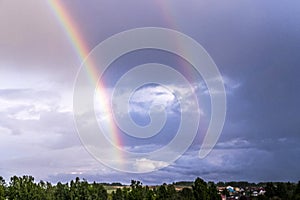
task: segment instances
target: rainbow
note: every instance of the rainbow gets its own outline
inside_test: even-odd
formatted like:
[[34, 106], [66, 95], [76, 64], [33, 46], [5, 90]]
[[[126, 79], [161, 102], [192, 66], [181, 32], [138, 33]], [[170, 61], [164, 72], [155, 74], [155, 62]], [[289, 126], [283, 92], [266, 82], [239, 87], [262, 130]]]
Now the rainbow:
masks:
[[[157, 8], [161, 11], [159, 12], [162, 16], [162, 18], [167, 28], [169, 28], [175, 30], [180, 31], [180, 25], [179, 21], [175, 20], [177, 19], [175, 9], [172, 1], [156, 0], [154, 0], [154, 2], [157, 6]], [[177, 61], [180, 66], [184, 66], [180, 69], [183, 70], [179, 72], [182, 72], [185, 76], [186, 78], [192, 82], [197, 82], [197, 78], [195, 76], [196, 73], [192, 70], [188, 70], [191, 69], [192, 69], [190, 65], [186, 65], [188, 64], [181, 59]], [[185, 44], [181, 44], [176, 40], [173, 41], [176, 43], [178, 49], [182, 49], [183, 48]]]
[[[75, 21], [74, 21], [66, 8], [61, 1], [57, 0], [48, 0], [47, 2], [65, 33], [74, 49], [80, 61], [81, 62], [85, 61], [85, 65], [88, 75], [93, 84], [97, 85], [96, 90], [97, 97], [107, 100], [109, 96], [105, 93], [106, 89], [104, 83], [100, 81], [98, 75], [99, 75], [97, 67], [94, 64], [90, 59], [85, 60], [89, 54], [91, 49], [89, 49], [85, 42], [84, 38], [80, 32]], [[115, 150], [115, 159], [119, 160], [121, 165], [123, 160], [122, 149], [122, 141], [119, 135], [119, 131], [113, 120], [112, 113], [110, 107], [111, 106], [106, 103], [110, 101], [102, 101], [105, 102], [100, 105], [103, 112], [109, 114], [108, 124], [108, 129], [111, 135], [112, 143], [113, 141], [114, 146], [118, 148], [118, 150]]]

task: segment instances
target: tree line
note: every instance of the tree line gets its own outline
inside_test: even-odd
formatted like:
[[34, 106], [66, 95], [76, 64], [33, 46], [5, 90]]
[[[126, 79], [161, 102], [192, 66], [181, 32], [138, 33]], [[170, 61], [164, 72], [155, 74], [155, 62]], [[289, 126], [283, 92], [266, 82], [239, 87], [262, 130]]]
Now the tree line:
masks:
[[[144, 186], [140, 181], [132, 180], [130, 186], [124, 186], [119, 183], [108, 184], [106, 183], [90, 183], [83, 179], [77, 178], [66, 183], [57, 182], [57, 184], [53, 184], [44, 181], [36, 182], [32, 176], [25, 176], [19, 177], [15, 176], [11, 177], [8, 183], [0, 176], [0, 200], [221, 200], [221, 197], [217, 190], [217, 185], [212, 182], [206, 182], [200, 178], [196, 178], [194, 182], [179, 182], [171, 184], [164, 184], [157, 186]], [[262, 183], [266, 191], [265, 195], [255, 199], [276, 199], [276, 198], [288, 200], [289, 199], [300, 200], [300, 180], [298, 184], [288, 183]], [[247, 186], [247, 182], [244, 182], [240, 185]], [[108, 192], [108, 188], [114, 188], [114, 190]], [[237, 182], [231, 182], [233, 186]], [[179, 191], [178, 186], [182, 186]]]
[[221, 200], [221, 196], [218, 193], [216, 186], [213, 182], [206, 183], [205, 181], [198, 177], [193, 183], [192, 187], [185, 187], [178, 191], [177, 191], [173, 183], [168, 185], [164, 184], [159, 186], [153, 187], [150, 190], [149, 186], [143, 186], [141, 182], [133, 180], [131, 182], [130, 188], [122, 187], [124, 188], [119, 188], [112, 192], [111, 196], [112, 200], [199, 200]]
[[[54, 185], [49, 182], [39, 181], [41, 182], [35, 182], [34, 177], [30, 176], [25, 176], [19, 177], [15, 176], [11, 177], [9, 183], [6, 183], [4, 179], [0, 176], [0, 200], [79, 200], [163, 200], [194, 200], [198, 199], [213, 200], [220, 200], [220, 195], [218, 195], [215, 184], [211, 182], [207, 183], [199, 178], [196, 179], [192, 187], [186, 187], [179, 191], [178, 192], [173, 184], [165, 184], [154, 187], [145, 186], [139, 181], [132, 180], [129, 187], [121, 186], [121, 184], [115, 183], [114, 184], [90, 183], [85, 180], [76, 179], [66, 183], [59, 182]], [[105, 187], [111, 187], [113, 186], [118, 188], [110, 193], [109, 194]]]
[[55, 185], [53, 185], [49, 182], [40, 181], [37, 184], [32, 176], [25, 176], [21, 177], [13, 176], [8, 184], [6, 184], [4, 179], [0, 176], [0, 200], [56, 200], [104, 200], [108, 199], [108, 195], [106, 190], [103, 185], [95, 182], [93, 183], [88, 183], [87, 181], [77, 178], [68, 183], [62, 184], [64, 183], [59, 182]]

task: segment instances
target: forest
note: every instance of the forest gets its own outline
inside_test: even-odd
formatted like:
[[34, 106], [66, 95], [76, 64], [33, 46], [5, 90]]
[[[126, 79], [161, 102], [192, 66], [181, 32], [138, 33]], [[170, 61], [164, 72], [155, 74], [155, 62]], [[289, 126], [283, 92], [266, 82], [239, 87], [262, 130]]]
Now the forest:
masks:
[[89, 182], [84, 179], [77, 178], [66, 183], [59, 182], [55, 184], [42, 181], [36, 182], [33, 176], [25, 176], [19, 177], [15, 176], [11, 177], [8, 183], [0, 175], [0, 200], [69, 200], [221, 200], [221, 195], [227, 195], [227, 199], [230, 199], [228, 191], [219, 192], [217, 188], [223, 187], [227, 185], [231, 185], [237, 187], [251, 188], [256, 187], [264, 187], [266, 191], [265, 195], [260, 195], [256, 197], [247, 196], [240, 196], [239, 199], [248, 199], [267, 200], [271, 199], [300, 200], [300, 181], [297, 183], [285, 183], [281, 182], [273, 183], [259, 183], [259, 184], [244, 182], [220, 182], [216, 184], [212, 182], [206, 182], [202, 179], [198, 177], [192, 182], [183, 181], [170, 184], [165, 183], [161, 185], [151, 186], [144, 186], [140, 181], [132, 180], [130, 185], [127, 186], [120, 183], [103, 183]]

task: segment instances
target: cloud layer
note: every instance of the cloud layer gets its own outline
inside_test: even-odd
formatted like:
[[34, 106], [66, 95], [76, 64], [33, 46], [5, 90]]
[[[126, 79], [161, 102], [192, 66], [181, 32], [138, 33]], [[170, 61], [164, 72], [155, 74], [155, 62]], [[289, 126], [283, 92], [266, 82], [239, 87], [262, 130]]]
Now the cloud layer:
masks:
[[[92, 181], [114, 182], [118, 181], [128, 183], [132, 178], [141, 180], [146, 183], [158, 183], [182, 180], [194, 180], [195, 176], [201, 176], [207, 180], [288, 181], [296, 181], [300, 179], [299, 166], [300, 117], [299, 106], [300, 99], [299, 90], [300, 84], [299, 77], [300, 28], [299, 2], [249, 1], [241, 2], [237, 0], [225, 3], [214, 1], [192, 1], [188, 3], [180, 1], [122, 2], [88, 0], [83, 7], [80, 1], [65, 1], [64, 5], [80, 29], [87, 46], [92, 50], [97, 44], [113, 34], [136, 27], [153, 26], [171, 28], [189, 35], [205, 48], [218, 66], [223, 78], [227, 94], [227, 117], [223, 132], [214, 150], [204, 159], [198, 159], [198, 152], [207, 128], [211, 113], [209, 93], [203, 80], [197, 76], [185, 60], [164, 52], [147, 50], [129, 53], [114, 62], [104, 77], [108, 92], [111, 94], [114, 85], [124, 72], [135, 66], [149, 62], [163, 63], [174, 68], [187, 77], [198, 99], [201, 118], [198, 134], [188, 151], [172, 165], [151, 173], [141, 174], [132, 174], [115, 171], [98, 162], [84, 148], [78, 136], [73, 118], [72, 99], [73, 85], [81, 62], [65, 33], [48, 4], [31, 0], [24, 2], [0, 1], [0, 176], [8, 177], [13, 175], [31, 174], [41, 179], [57, 182], [80, 176]], [[196, 112], [188, 107], [180, 107], [173, 92], [155, 84], [138, 89], [129, 102], [129, 111], [134, 121], [144, 126], [149, 123], [149, 108], [159, 104], [167, 108], [167, 113], [170, 117], [163, 132], [150, 140], [135, 139], [127, 135], [120, 136], [124, 141], [124, 148], [132, 152], [151, 152], [168, 143], [174, 136], [174, 131], [178, 128], [179, 112]], [[137, 170], [161, 168], [167, 164], [162, 161], [155, 161], [148, 158], [132, 160]], [[183, 96], [190, 97], [185, 86], [174, 83], [170, 80], [169, 87], [180, 92]], [[102, 112], [99, 119], [104, 121], [108, 118]], [[117, 105], [126, 104], [121, 97]], [[209, 91], [216, 93], [220, 91]]]

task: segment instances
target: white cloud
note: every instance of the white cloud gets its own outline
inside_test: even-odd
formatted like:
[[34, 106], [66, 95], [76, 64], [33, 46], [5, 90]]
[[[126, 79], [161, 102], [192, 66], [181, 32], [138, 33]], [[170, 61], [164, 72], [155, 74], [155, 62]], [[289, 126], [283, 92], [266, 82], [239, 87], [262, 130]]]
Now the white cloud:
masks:
[[143, 153], [155, 151], [163, 147], [162, 146], [162, 145], [157, 144], [159, 143], [151, 143], [151, 145], [149, 141], [149, 144], [142, 145], [128, 146], [125, 147], [125, 150], [132, 152], [141, 153]]
[[235, 138], [224, 142], [221, 142], [217, 143], [216, 148], [227, 149], [232, 149], [247, 148], [251, 147], [250, 141], [249, 143], [247, 140], [239, 138]]
[[24, 154], [17, 156], [12, 157], [8, 157], [0, 160], [0, 174], [7, 174], [7, 176], [19, 175], [28, 174], [33, 174], [37, 179], [47, 179], [49, 175], [66, 174], [70, 174], [74, 173], [79, 174], [83, 173], [90, 174], [96, 173], [101, 171], [105, 172], [106, 168], [90, 156], [82, 146], [68, 148], [55, 150], [51, 150], [39, 149], [32, 147], [30, 147], [36, 151], [31, 151], [30, 154]]
[[164, 167], [168, 166], [168, 163], [167, 163], [163, 161], [159, 161], [151, 160], [146, 158], [142, 158], [140, 159], [136, 159], [136, 161], [134, 165], [137, 171], [139, 172], [150, 171], [154, 171]]
[[138, 90], [133, 94], [130, 100], [130, 108], [129, 112], [134, 112], [142, 114], [148, 113], [150, 108], [153, 106], [157, 106], [158, 105], [163, 107], [168, 112], [170, 112], [177, 107], [177, 103], [175, 95], [170, 91], [166, 88], [161, 86], [155, 86], [153, 87], [145, 87]]
[[[237, 89], [241, 86], [241, 83], [229, 78], [230, 77], [224, 76], [220, 77], [218, 77], [208, 80], [213, 86], [213, 84], [221, 81], [224, 85], [226, 94], [231, 94]], [[204, 82], [203, 82], [199, 84], [199, 88], [203, 93], [208, 95], [211, 94], [218, 94], [223, 93], [223, 91], [215, 89], [216, 88], [211, 88], [210, 90], [206, 87]]]
[[[204, 115], [204, 111], [200, 108], [197, 110], [191, 108], [198, 107], [196, 101], [192, 98], [196, 95], [197, 84], [189, 87], [178, 85], [167, 85], [166, 87], [158, 85], [153, 85], [140, 88], [132, 93], [129, 88], [122, 88], [122, 94], [119, 96], [114, 96], [114, 104], [111, 106], [115, 113], [121, 116], [125, 114], [132, 113], [143, 115], [148, 115], [150, 110], [154, 106], [160, 106], [168, 114], [176, 115], [181, 112], [200, 112], [200, 114]], [[107, 99], [102, 97], [96, 94], [95, 99], [95, 108], [97, 115], [99, 121], [107, 121], [111, 116], [111, 110], [107, 108], [110, 104], [110, 98], [108, 98], [112, 94], [113, 89], [107, 89], [106, 95]], [[180, 102], [184, 97], [185, 101], [185, 105], [180, 104]], [[131, 96], [128, 103], [127, 96]], [[162, 111], [158, 109], [157, 111]]]

